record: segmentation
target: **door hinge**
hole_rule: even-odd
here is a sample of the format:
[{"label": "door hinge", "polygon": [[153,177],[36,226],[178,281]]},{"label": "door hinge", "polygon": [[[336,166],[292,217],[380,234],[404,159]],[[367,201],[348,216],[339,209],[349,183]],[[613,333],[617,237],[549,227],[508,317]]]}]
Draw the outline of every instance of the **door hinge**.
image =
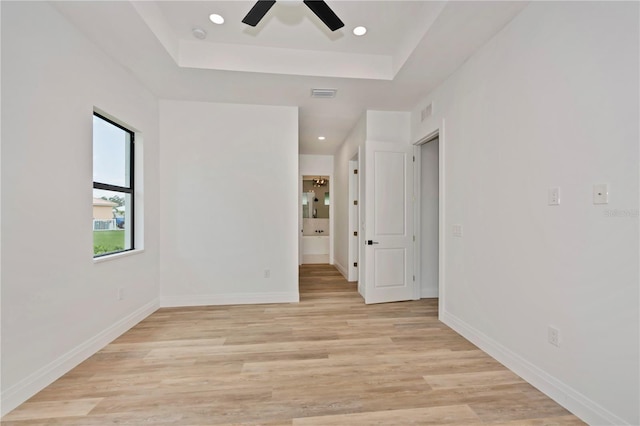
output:
[{"label": "door hinge", "polygon": [[415,275],[413,275],[413,281],[415,281]]},{"label": "door hinge", "polygon": [[357,236],[358,234],[357,230],[356,232],[355,230],[353,233],[353,236]]},{"label": "door hinge", "polygon": [[413,156],[413,162],[415,162],[415,156]]},{"label": "door hinge", "polygon": [[356,174],[358,174],[358,170],[356,169],[354,169],[353,173]]},{"label": "door hinge", "polygon": [[358,263],[356,262],[354,262],[353,266],[356,267],[358,267]]},{"label": "door hinge", "polygon": [[356,200],[354,200],[353,203],[354,205],[358,205],[358,201]]},{"label": "door hinge", "polygon": [[415,234],[413,237],[413,242],[417,241],[416,240]]}]

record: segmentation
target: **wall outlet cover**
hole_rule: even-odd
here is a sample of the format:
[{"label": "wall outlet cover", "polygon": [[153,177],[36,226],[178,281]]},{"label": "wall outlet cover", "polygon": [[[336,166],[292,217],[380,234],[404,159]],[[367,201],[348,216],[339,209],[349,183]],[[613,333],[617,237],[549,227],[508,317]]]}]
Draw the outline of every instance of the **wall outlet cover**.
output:
[{"label": "wall outlet cover", "polygon": [[559,347],[560,345],[560,332],[558,328],[549,325],[548,330],[548,342],[552,345]]},{"label": "wall outlet cover", "polygon": [[548,191],[548,205],[559,205],[560,203],[560,188],[558,187],[550,187]]}]

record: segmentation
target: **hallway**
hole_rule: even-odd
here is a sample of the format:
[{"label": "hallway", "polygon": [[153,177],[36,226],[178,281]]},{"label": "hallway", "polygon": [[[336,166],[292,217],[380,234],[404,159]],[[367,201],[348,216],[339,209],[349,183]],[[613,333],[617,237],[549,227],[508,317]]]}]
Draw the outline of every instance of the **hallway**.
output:
[{"label": "hallway", "polygon": [[347,283],[335,268],[329,265],[305,265],[300,268],[301,303],[297,304],[213,306],[160,309],[139,324],[4,418],[3,425],[103,425],[107,424],[246,425],[406,425],[439,424],[564,425],[583,424],[565,410],[438,321],[436,299],[366,306],[358,294],[354,283]]}]

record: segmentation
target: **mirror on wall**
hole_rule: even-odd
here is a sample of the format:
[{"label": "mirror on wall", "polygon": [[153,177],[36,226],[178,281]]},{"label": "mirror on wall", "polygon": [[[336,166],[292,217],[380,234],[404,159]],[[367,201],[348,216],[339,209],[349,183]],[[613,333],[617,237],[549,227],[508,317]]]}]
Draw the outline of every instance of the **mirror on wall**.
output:
[{"label": "mirror on wall", "polygon": [[329,192],[329,180],[328,176],[303,176],[303,192],[302,196],[303,214],[303,218],[308,218],[329,219],[329,214],[330,199]]}]

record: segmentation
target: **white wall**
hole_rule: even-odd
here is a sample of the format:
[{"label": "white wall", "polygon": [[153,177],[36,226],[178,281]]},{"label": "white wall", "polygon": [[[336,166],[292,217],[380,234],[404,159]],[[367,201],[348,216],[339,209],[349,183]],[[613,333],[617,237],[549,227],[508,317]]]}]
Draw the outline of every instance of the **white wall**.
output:
[{"label": "white wall", "polygon": [[[44,387],[156,309],[158,290],[158,115],[156,99],[123,69],[102,53],[45,2],[2,2],[2,9],[2,277],[2,408],[4,414]],[[138,225],[144,225],[144,252],[101,263],[94,263],[92,244],[92,115],[94,106],[112,115],[140,132],[137,144],[145,145],[138,176]],[[125,300],[117,301],[117,287],[123,287]]]},{"label": "white wall", "polygon": [[[412,138],[415,142],[445,123],[439,146],[445,149],[446,204],[445,208],[446,280],[442,319],[591,424],[639,424],[639,352],[638,191],[639,42],[638,3],[584,2],[534,2],[413,111]],[[592,204],[592,184],[610,184],[610,204]],[[561,206],[547,206],[547,189],[555,185],[561,188]],[[560,348],[546,342],[549,324],[561,330]],[[421,124],[419,110],[433,101],[434,116]],[[463,224],[463,238],[451,237],[451,224]]]},{"label": "white wall", "polygon": [[411,142],[411,115],[409,112],[397,111],[384,111],[368,110],[366,113],[366,140],[371,141],[408,144]]},{"label": "white wall", "polygon": [[419,235],[420,251],[420,297],[425,298],[438,297],[439,230],[438,232],[439,220],[439,141],[436,139],[420,146],[420,231]]},{"label": "white wall", "polygon": [[327,175],[333,174],[333,169],[334,159],[333,155],[311,155],[303,154],[299,156],[299,161],[300,175]]},{"label": "white wall", "polygon": [[[294,302],[298,300],[298,119],[297,108],[188,102],[161,100],[160,104],[161,136],[160,184],[163,189],[160,212],[162,233],[161,248],[161,305],[166,306],[203,305],[209,304]],[[269,278],[265,277],[265,270],[270,270]],[[268,184],[269,191],[262,190]]]}]

